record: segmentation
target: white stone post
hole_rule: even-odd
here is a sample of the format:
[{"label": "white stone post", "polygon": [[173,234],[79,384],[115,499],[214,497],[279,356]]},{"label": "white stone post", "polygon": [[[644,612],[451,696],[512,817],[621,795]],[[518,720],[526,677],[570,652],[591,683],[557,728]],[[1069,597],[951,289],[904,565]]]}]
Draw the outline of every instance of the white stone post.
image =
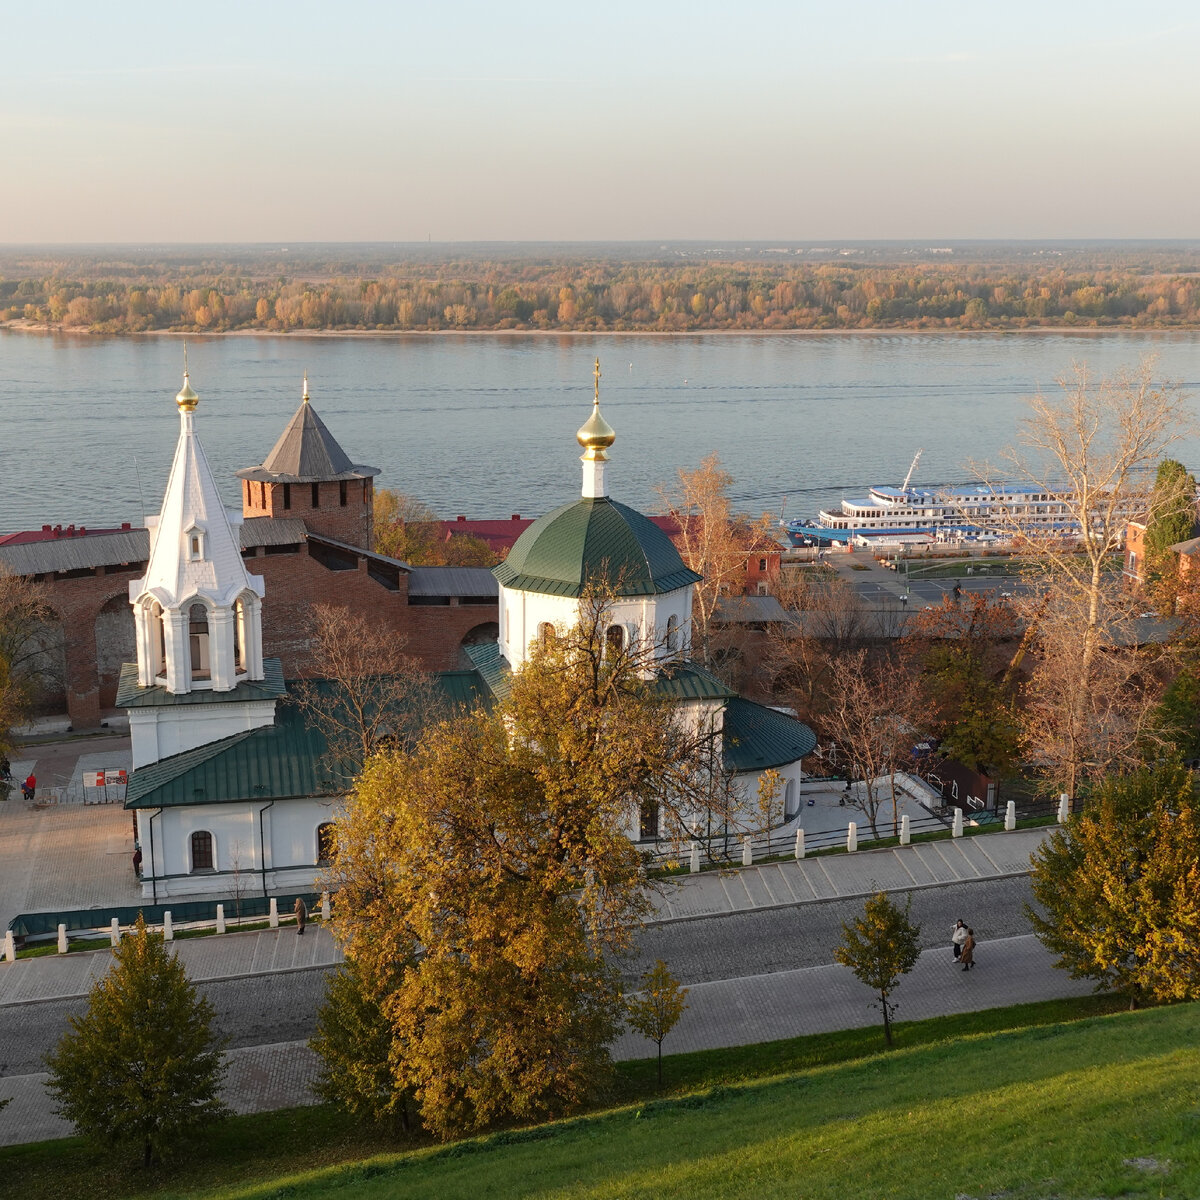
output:
[{"label": "white stone post", "polygon": [[700,872],[700,849],[698,841],[693,839],[690,844],[690,852],[689,873],[695,874]]},{"label": "white stone post", "polygon": [[68,950],[67,928],[65,923],[59,923],[58,927],[57,950],[58,954],[66,954]]},{"label": "white stone post", "polygon": [[1070,806],[1070,797],[1065,793],[1061,793],[1059,799],[1059,803],[1057,815],[1057,823],[1064,824],[1068,821]]},{"label": "white stone post", "polygon": [[223,935],[226,931],[226,924],[224,908],[224,904],[217,904],[216,909],[216,932]]},{"label": "white stone post", "polygon": [[952,826],[952,836],[955,838],[961,838],[964,832],[963,821],[963,810],[960,808],[955,808]]},{"label": "white stone post", "polygon": [[271,928],[276,929],[279,927],[279,917],[276,898],[270,898],[269,917],[269,923]]},{"label": "white stone post", "polygon": [[847,841],[846,845],[847,851],[852,853],[857,851],[857,830],[856,823],[852,821],[848,823],[847,836]]},{"label": "white stone post", "polygon": [[751,866],[753,862],[753,852],[752,841],[750,835],[743,835],[742,840],[742,862],[743,866]]},{"label": "white stone post", "polygon": [[899,838],[900,845],[906,846],[910,844],[911,838],[910,815],[904,813],[901,818],[901,824]]},{"label": "white stone post", "polygon": [[174,940],[174,935],[172,917],[171,911],[164,911],[163,918],[163,934],[165,942]]},{"label": "white stone post", "polygon": [[331,910],[329,893],[327,891],[322,893],[321,900],[321,916],[323,922],[328,922],[330,919]]},{"label": "white stone post", "polygon": [[1015,802],[1011,800],[1006,803],[1006,810],[1004,824],[1005,831],[1014,831],[1016,828],[1016,811]]},{"label": "white stone post", "polygon": [[7,930],[5,935],[4,950],[4,956],[7,962],[11,963],[15,962],[16,955],[15,942],[12,930]]},{"label": "white stone post", "polygon": [[118,947],[120,940],[120,926],[118,918],[114,917],[111,922],[110,935],[110,942],[113,947]]},{"label": "white stone post", "polygon": [[795,836],[795,859],[802,860],[805,856],[805,833],[803,828],[797,828]]}]

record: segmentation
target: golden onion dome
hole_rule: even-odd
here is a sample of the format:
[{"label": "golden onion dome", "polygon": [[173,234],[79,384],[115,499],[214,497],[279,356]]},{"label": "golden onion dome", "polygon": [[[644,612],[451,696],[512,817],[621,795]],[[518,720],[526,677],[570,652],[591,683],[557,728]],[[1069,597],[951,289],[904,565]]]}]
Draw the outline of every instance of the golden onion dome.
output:
[{"label": "golden onion dome", "polygon": [[176,398],[176,403],[181,411],[190,412],[194,411],[198,404],[199,398],[190,385],[188,372],[185,370],[183,378],[183,386]]},{"label": "golden onion dome", "polygon": [[600,374],[599,361],[597,357],[594,371],[595,389],[593,410],[591,416],[577,432],[577,441],[592,458],[606,458],[606,449],[615,443],[616,433],[602,416],[599,409],[599,384]]}]

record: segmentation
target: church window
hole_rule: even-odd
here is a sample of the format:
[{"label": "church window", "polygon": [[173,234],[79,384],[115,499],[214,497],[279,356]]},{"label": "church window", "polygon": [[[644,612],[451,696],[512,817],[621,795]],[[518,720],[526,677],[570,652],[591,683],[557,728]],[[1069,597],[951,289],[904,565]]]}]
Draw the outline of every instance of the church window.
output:
[{"label": "church window", "polygon": [[348,486],[345,480],[339,482],[339,500],[340,506],[344,507],[347,506],[348,498]]},{"label": "church window", "polygon": [[666,642],[667,650],[673,653],[680,649],[679,640],[678,618],[673,614],[668,618],[667,627]]},{"label": "church window", "polygon": [[335,837],[336,833],[335,825],[330,821],[319,825],[317,829],[317,853],[318,865],[328,865],[334,856],[336,845]]},{"label": "church window", "polygon": [[554,625],[549,622],[543,622],[538,627],[538,642],[540,647],[545,649],[553,646],[556,635]]},{"label": "church window", "polygon": [[621,653],[625,647],[625,630],[621,625],[613,624],[606,629],[605,639],[607,651],[617,654]]},{"label": "church window", "polygon": [[644,801],[640,807],[639,822],[639,835],[642,840],[649,840],[656,839],[659,834],[659,804],[654,801]]},{"label": "church window", "polygon": [[191,868],[192,873],[214,870],[214,847],[212,834],[208,831],[196,831],[190,836]]},{"label": "church window", "polygon": [[319,507],[320,503],[320,484],[315,482],[311,484],[311,507],[315,509]]},{"label": "church window", "polygon": [[794,816],[797,810],[795,805],[796,791],[796,785],[794,780],[788,780],[785,786],[784,795],[784,814],[785,820]]},{"label": "church window", "polygon": [[186,559],[193,562],[202,560],[204,556],[204,534],[202,530],[194,526],[184,532]]},{"label": "church window", "polygon": [[282,485],[283,499],[283,508],[286,510],[290,510],[291,506],[291,485],[286,483]]}]

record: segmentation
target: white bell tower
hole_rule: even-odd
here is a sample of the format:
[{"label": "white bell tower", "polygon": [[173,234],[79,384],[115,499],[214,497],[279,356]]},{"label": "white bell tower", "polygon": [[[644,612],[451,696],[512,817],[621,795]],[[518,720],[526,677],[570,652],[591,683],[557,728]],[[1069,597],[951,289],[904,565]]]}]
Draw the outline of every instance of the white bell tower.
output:
[{"label": "white bell tower", "polygon": [[262,578],[247,573],[235,530],[243,517],[225,509],[193,425],[199,397],[191,388],[185,362],[183,387],[177,396],[181,428],[160,515],[148,519],[151,545],[146,575],[130,583],[130,601],[134,609],[139,687],[161,687],[175,697],[200,691],[231,692],[241,682],[264,678],[261,624]]}]

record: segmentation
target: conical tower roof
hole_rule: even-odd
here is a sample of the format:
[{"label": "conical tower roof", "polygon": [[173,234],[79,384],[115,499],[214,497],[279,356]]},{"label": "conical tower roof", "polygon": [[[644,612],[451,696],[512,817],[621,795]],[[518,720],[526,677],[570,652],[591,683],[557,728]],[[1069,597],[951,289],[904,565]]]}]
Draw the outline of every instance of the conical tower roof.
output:
[{"label": "conical tower roof", "polygon": [[292,483],[309,483],[368,478],[379,474],[379,468],[352,463],[309,402],[306,376],[302,403],[261,465],[237,471],[239,478],[269,482]]}]

